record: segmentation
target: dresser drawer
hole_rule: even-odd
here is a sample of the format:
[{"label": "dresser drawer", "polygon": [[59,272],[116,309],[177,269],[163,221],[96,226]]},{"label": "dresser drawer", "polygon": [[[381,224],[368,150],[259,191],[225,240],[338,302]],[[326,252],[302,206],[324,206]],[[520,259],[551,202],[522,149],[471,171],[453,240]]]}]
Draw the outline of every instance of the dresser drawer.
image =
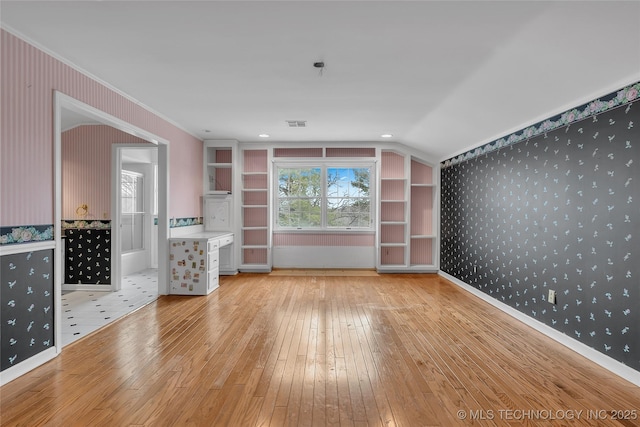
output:
[{"label": "dresser drawer", "polygon": [[219,240],[217,239],[209,239],[207,245],[207,251],[210,252],[218,249],[219,247]]},{"label": "dresser drawer", "polygon": [[219,287],[219,272],[217,268],[213,270],[212,270],[207,273],[208,276],[207,281],[207,293],[208,293],[215,289]]},{"label": "dresser drawer", "polygon": [[228,237],[224,237],[219,240],[219,246],[222,247],[230,244],[233,243],[234,238],[232,237],[234,236],[226,236]]},{"label": "dresser drawer", "polygon": [[215,250],[209,251],[207,255],[208,259],[208,270],[217,269],[219,265],[219,251],[220,250],[216,249]]}]

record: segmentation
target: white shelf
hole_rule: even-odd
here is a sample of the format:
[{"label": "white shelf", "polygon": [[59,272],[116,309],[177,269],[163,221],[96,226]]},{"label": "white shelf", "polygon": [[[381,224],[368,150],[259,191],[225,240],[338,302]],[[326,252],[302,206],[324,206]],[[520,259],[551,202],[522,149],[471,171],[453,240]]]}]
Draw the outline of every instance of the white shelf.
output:
[{"label": "white shelf", "polygon": [[[242,243],[240,247],[241,257],[241,269],[247,271],[271,271],[270,248],[269,244],[250,244],[250,242],[260,242],[269,241],[269,208],[270,204],[269,197],[269,150],[261,148],[248,148],[242,151],[243,169],[241,173],[242,199],[240,206],[242,218]],[[246,222],[265,225],[246,225]],[[244,202],[253,202],[259,204],[244,204]],[[254,217],[260,217],[264,215],[262,219]]]},{"label": "white shelf", "polygon": [[407,243],[380,243],[380,246],[383,247],[406,247],[407,245]]},{"label": "white shelf", "polygon": [[424,184],[412,183],[411,186],[414,187],[427,187],[427,188],[431,187],[435,187],[435,185],[433,184]]},{"label": "white shelf", "polygon": [[433,239],[437,237],[434,235],[410,235],[411,239]]},{"label": "white shelf", "polygon": [[408,223],[409,222],[403,221],[380,221],[381,225],[407,225]]}]

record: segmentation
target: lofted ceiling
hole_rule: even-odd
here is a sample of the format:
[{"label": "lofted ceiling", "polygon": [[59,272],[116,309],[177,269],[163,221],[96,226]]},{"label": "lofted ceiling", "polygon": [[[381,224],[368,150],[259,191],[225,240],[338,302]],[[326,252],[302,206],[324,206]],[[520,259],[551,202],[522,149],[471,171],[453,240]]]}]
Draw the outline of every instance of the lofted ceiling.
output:
[{"label": "lofted ceiling", "polygon": [[[418,149],[439,161],[573,107],[640,79],[640,2],[631,1],[253,1],[1,1],[0,16],[3,27],[116,88],[201,139],[236,139],[243,142],[265,141],[257,135],[267,133],[270,141],[382,141],[380,134],[394,134],[390,140]],[[289,128],[287,120],[307,120],[307,127]],[[322,70],[312,65],[319,61],[326,63]]]}]

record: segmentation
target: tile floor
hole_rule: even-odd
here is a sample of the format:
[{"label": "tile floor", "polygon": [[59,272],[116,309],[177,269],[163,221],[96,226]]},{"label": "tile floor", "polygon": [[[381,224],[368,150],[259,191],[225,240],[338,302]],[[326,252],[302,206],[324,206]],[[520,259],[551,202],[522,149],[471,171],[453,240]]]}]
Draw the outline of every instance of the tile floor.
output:
[{"label": "tile floor", "polygon": [[157,299],[158,295],[158,280],[157,269],[148,269],[131,275],[123,277],[121,290],[117,292],[73,291],[64,292],[62,296],[62,343],[63,347],[89,334],[115,320]]}]

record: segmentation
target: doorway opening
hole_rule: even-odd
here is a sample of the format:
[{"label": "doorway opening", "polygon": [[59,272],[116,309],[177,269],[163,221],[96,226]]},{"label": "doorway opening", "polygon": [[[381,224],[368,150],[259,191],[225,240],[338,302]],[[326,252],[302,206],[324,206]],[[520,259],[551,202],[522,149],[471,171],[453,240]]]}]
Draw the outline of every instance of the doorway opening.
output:
[{"label": "doorway opening", "polygon": [[[63,344],[62,335],[63,322],[62,291],[65,283],[64,246],[62,236],[64,219],[62,201],[63,176],[62,147],[62,130],[69,126],[68,121],[80,120],[89,124],[106,126],[136,137],[144,145],[146,150],[153,151],[154,167],[152,175],[157,174],[157,179],[148,179],[149,182],[155,182],[156,186],[151,192],[156,195],[157,210],[153,214],[142,215],[145,219],[153,222],[155,228],[149,227],[146,234],[150,237],[155,235],[154,242],[145,242],[148,251],[146,267],[157,267],[157,277],[154,282],[156,295],[168,294],[168,241],[169,231],[168,208],[168,141],[61,93],[56,92],[54,98],[55,174],[55,258],[54,287],[55,331],[56,353],[61,352]],[[84,215],[90,225],[108,224],[102,228],[119,231],[114,233],[102,243],[109,247],[100,247],[108,250],[110,281],[97,285],[108,288],[100,290],[115,291],[122,290],[122,244],[119,232],[121,221],[120,201],[114,206],[114,195],[107,190],[107,200],[111,200],[110,209],[102,208],[92,211],[92,204],[80,202],[79,207],[74,211],[79,215]],[[111,162],[111,177],[117,176],[112,172],[114,168],[121,169],[121,161],[115,165]],[[107,184],[113,186],[112,178]],[[151,254],[151,248],[155,248],[155,253]]]}]

